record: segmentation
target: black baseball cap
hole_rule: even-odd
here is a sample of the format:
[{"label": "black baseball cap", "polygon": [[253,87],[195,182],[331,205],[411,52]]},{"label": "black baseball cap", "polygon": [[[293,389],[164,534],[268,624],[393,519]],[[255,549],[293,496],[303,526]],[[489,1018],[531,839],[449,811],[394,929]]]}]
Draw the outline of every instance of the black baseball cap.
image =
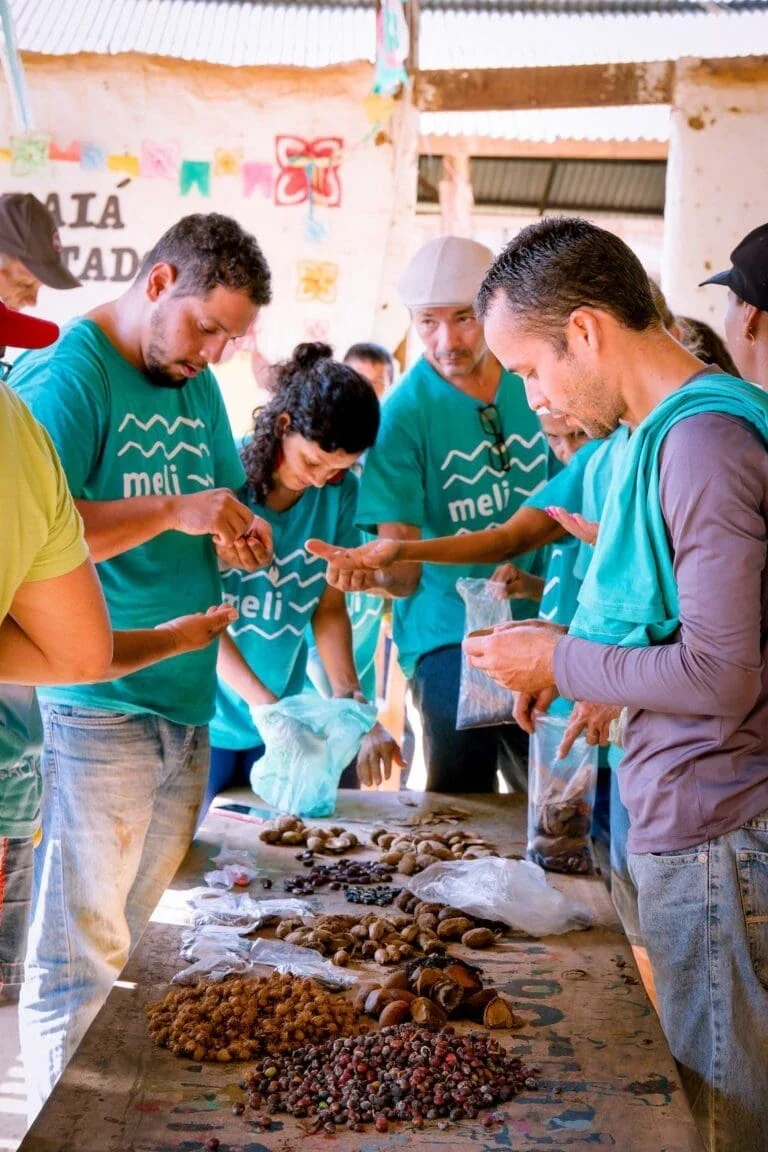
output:
[{"label": "black baseball cap", "polygon": [[69,289],[79,287],[80,283],[67,269],[61,258],[61,243],[55,221],[46,207],[31,193],[8,193],[0,196],[0,253],[18,259],[42,284],[55,289]]},{"label": "black baseball cap", "polygon": [[8,308],[0,301],[0,348],[7,346],[24,349],[33,349],[46,347],[51,344],[59,337],[59,327],[52,322],[36,318]]},{"label": "black baseball cap", "polygon": [[763,224],[749,233],[731,253],[732,267],[716,274],[704,281],[699,285],[716,284],[728,286],[740,299],[763,311],[768,312],[768,224]]}]

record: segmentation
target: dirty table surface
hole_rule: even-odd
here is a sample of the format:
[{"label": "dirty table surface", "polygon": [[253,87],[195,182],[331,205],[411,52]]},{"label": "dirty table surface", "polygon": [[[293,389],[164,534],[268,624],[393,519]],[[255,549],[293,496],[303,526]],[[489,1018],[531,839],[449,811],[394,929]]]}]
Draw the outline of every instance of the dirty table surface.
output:
[{"label": "dirty table surface", "polygon": [[[407,1124],[392,1124],[389,1131],[305,1136],[292,1118],[276,1116],[274,1131],[262,1132],[232,1113],[231,1104],[244,1097],[237,1084],[247,1065],[196,1064],[153,1045],[146,1032],[145,1006],[164,995],[171,977],[185,965],[178,956],[188,890],[201,884],[204,872],[221,845],[253,848],[276,882],[272,894],[282,894],[281,876],[297,871],[296,848],[268,847],[258,842],[258,826],[211,812],[123,973],[48,1102],[21,1146],[22,1152],[200,1152],[211,1135],[220,1139],[220,1152],[296,1152],[329,1144],[342,1152],[388,1152],[403,1148],[496,1152],[500,1149],[524,1149],[528,1152],[574,1152],[594,1146],[628,1152],[702,1152],[665,1038],[637,975],[630,948],[615,917],[607,891],[600,879],[549,877],[559,889],[593,909],[596,927],[540,940],[518,936],[484,953],[467,953],[514,1002],[515,1011],[527,1022],[522,1030],[492,1034],[539,1071],[539,1087],[500,1107],[504,1120],[491,1131],[468,1119],[441,1131],[434,1122],[418,1132]],[[524,851],[525,806],[516,796],[448,796],[342,791],[334,818],[317,823],[346,825],[362,839],[377,821],[395,828],[418,813],[457,805],[471,815],[462,825],[485,836],[503,854]],[[353,911],[342,893],[319,889],[325,909]],[[225,799],[258,804],[250,794],[232,792]],[[258,897],[265,895],[257,881],[253,887]]]}]

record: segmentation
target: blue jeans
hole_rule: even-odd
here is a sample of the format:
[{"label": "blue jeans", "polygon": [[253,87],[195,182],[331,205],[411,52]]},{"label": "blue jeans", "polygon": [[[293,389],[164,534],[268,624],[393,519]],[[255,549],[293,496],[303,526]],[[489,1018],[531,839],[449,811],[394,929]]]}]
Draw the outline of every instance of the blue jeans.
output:
[{"label": "blue jeans", "polygon": [[630,871],[637,887],[640,927],[654,975],[662,1025],[703,1141],[709,1152],[764,1152],[768,1144],[768,810],[732,832],[689,849],[663,854],[629,854]]},{"label": "blue jeans", "polygon": [[59,705],[44,706],[43,793],[43,839],[35,854],[32,916],[21,1005],[21,1041],[28,1086],[30,1119],[37,1113],[95,1017],[189,847],[208,772],[208,728],[181,727],[153,714],[127,714]]},{"label": "blue jeans", "polygon": [[16,999],[22,982],[32,893],[33,855],[33,838],[0,838],[0,999]]},{"label": "blue jeans", "polygon": [[450,793],[494,792],[496,783],[496,774],[499,769],[513,790],[527,791],[528,737],[515,723],[462,730],[456,729],[461,667],[461,647],[457,645],[439,649],[421,656],[411,683],[413,699],[422,719],[424,752],[427,774],[427,790]]}]

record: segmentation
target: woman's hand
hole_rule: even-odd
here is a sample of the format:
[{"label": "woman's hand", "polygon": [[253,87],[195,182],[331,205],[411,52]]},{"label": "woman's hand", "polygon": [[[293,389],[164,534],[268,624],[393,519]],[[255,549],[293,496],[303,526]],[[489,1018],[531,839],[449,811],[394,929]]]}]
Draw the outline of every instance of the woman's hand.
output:
[{"label": "woman's hand", "polygon": [[390,779],[393,762],[404,768],[400,749],[396,742],[381,724],[377,723],[363,739],[358,754],[356,768],[361,785],[378,787],[382,782]]},{"label": "woman's hand", "polygon": [[599,522],[587,520],[578,513],[570,513],[562,507],[550,507],[546,510],[548,515],[558,523],[572,536],[592,546],[596,544],[598,536]]}]

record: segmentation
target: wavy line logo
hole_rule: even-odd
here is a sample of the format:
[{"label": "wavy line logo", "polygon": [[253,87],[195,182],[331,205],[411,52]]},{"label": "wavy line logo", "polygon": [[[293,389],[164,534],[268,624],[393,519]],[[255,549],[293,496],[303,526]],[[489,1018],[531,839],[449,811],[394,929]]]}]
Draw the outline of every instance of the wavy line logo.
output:
[{"label": "wavy line logo", "polygon": [[188,474],[187,480],[198,482],[202,488],[214,487],[215,481],[213,475],[207,473],[202,476],[195,474]]},{"label": "wavy line logo", "polygon": [[286,633],[290,633],[297,637],[303,636],[307,626],[297,628],[290,624],[286,624],[282,628],[275,632],[270,632],[263,629],[252,623],[241,626],[239,629],[232,628],[232,635],[237,636],[247,632],[252,632],[267,640],[274,641]]},{"label": "wavy line logo", "polygon": [[147,422],[142,422],[134,413],[127,413],[123,419],[118,429],[119,433],[124,431],[127,426],[132,423],[140,430],[147,432],[156,424],[160,423],[166,430],[168,435],[172,435],[182,426],[197,429],[205,427],[202,419],[179,416],[170,424],[165,417],[158,413],[153,415]]},{"label": "wavy line logo", "polygon": [[465,476],[460,473],[453,473],[443,485],[444,491],[457,481],[471,487],[475,485],[486,475],[501,478],[517,467],[527,475],[547,459],[546,453],[542,453],[534,458],[532,462],[526,465],[521,460],[512,460],[511,468],[506,471],[496,469],[487,463],[472,477]]},{"label": "wavy line logo", "polygon": [[[471,453],[465,453],[457,449],[449,452],[441,466],[441,471],[447,470],[454,458],[462,460],[469,464],[473,463],[484,450],[492,447],[492,442],[484,438]],[[543,433],[538,431],[530,440],[526,440],[518,434],[512,433],[505,441],[505,447],[509,448],[514,443],[518,443],[522,447],[529,450],[537,444],[544,443]]]},{"label": "wavy line logo", "polygon": [[211,453],[206,443],[202,443],[198,446],[189,444],[182,441],[169,451],[163,442],[158,440],[147,450],[135,441],[129,441],[117,452],[118,457],[123,457],[130,449],[135,449],[145,458],[150,459],[159,452],[169,461],[173,460],[180,452],[187,451],[201,458],[205,455],[210,457]]}]

